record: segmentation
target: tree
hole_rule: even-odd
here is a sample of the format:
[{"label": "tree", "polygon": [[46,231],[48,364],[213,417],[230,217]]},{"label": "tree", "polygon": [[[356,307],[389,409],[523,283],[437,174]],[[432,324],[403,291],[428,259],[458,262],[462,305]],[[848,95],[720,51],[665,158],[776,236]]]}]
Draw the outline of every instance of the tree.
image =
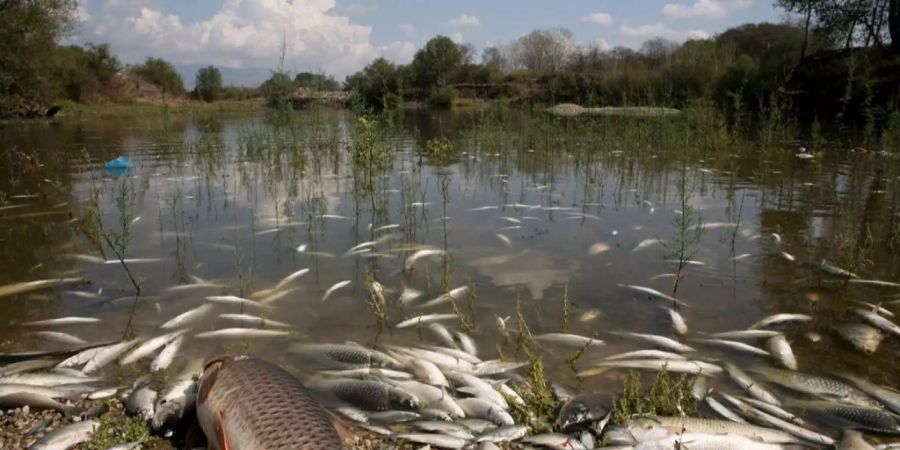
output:
[{"label": "tree", "polygon": [[144,64],[134,66],[131,71],[145,80],[157,86],[162,89],[164,95],[168,93],[176,95],[181,95],[185,92],[183,80],[177,72],[172,64],[160,58],[148,57]]},{"label": "tree", "polygon": [[[896,54],[900,53],[900,0],[777,0],[776,4],[790,12],[804,15],[807,30],[814,19],[817,32],[833,45],[848,48],[853,45],[872,46],[887,49]],[[886,40],[890,40],[890,45],[886,45]],[[801,53],[805,54],[805,47]]]},{"label": "tree", "polygon": [[108,44],[96,45],[88,43],[85,47],[73,46],[60,47],[55,51],[53,64],[54,66],[52,83],[55,89],[54,95],[63,95],[71,100],[80,101],[86,101],[92,99],[95,95],[103,93],[109,94],[108,89],[114,76],[121,70],[122,66],[118,59],[111,53]]},{"label": "tree", "polygon": [[289,73],[283,70],[274,70],[270,78],[261,84],[261,89],[267,100],[268,106],[279,108],[286,107],[295,88],[294,82],[291,78]]},{"label": "tree", "polygon": [[652,39],[645,41],[640,48],[640,52],[655,63],[668,65],[671,61],[671,58],[679,48],[679,44],[661,37],[657,37]]},{"label": "tree", "polygon": [[545,73],[554,73],[560,70],[571,55],[578,51],[578,45],[574,39],[571,31],[563,28],[546,30],[536,30],[516,40],[516,59],[519,64],[528,70]]},{"label": "tree", "polygon": [[397,67],[392,63],[383,58],[378,58],[367,66],[363,70],[348,77],[346,81],[347,88],[358,94],[365,105],[379,109],[383,109],[391,104],[392,99],[396,100],[400,94],[401,84],[401,77]]},{"label": "tree", "polygon": [[218,99],[222,92],[223,84],[222,76],[220,70],[211,65],[207,67],[199,69],[196,75],[195,82],[195,90],[202,100],[209,102]]},{"label": "tree", "polygon": [[446,36],[437,36],[428,41],[424,47],[417,51],[411,64],[412,75],[417,87],[430,90],[436,87],[441,87],[445,85],[453,71],[459,68],[463,62],[464,53],[459,46]]},{"label": "tree", "polygon": [[0,0],[0,103],[3,103],[2,97],[13,96],[24,97],[32,100],[43,101],[49,94],[49,89],[52,88],[50,72],[54,63],[53,55],[60,37],[68,31],[73,23],[76,0]]},{"label": "tree", "polygon": [[310,88],[327,91],[340,90],[340,85],[332,76],[318,73],[305,72],[301,72],[296,75],[294,80],[297,87]]}]

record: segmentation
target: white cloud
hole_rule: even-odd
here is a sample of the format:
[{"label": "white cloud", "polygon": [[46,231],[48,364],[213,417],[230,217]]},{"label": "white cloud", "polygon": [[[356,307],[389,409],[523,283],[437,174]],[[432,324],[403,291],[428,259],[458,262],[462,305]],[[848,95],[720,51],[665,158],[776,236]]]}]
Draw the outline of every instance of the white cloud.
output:
[{"label": "white cloud", "polygon": [[[351,23],[349,16],[334,13],[335,0],[228,0],[208,19],[186,23],[178,16],[164,13],[158,9],[156,0],[109,0],[82,26],[80,38],[85,41],[109,42],[126,63],[138,62],[149,56],[163,57],[177,64],[211,64],[234,68],[271,68],[278,64],[283,42],[285,47],[285,67],[319,67],[329,73],[341,77],[357,70],[379,55],[379,50],[371,41],[371,27]],[[386,47],[403,50],[392,44]]]},{"label": "white cloud", "polygon": [[592,44],[593,47],[602,52],[610,51],[613,47],[609,42],[602,38],[600,38],[595,41]]},{"label": "white cloud", "polygon": [[463,44],[464,42],[464,38],[462,33],[460,32],[454,32],[449,35],[449,38],[454,42],[458,44]]},{"label": "white cloud", "polygon": [[692,5],[688,5],[677,3],[664,4],[663,12],[667,17],[681,19],[711,19],[724,17],[727,13],[727,9],[721,4],[720,0],[695,0]]},{"label": "white cloud", "polygon": [[624,25],[619,27],[619,34],[627,38],[643,40],[661,37],[675,41],[683,41],[689,39],[705,39],[710,37],[709,33],[703,30],[691,30],[686,32],[673,29],[667,27],[661,23],[636,26],[632,26]]},{"label": "white cloud", "polygon": [[601,12],[597,12],[581,18],[582,22],[590,23],[594,24],[603,25],[608,25],[612,23],[613,19],[611,15],[607,13]]},{"label": "white cloud", "polygon": [[411,24],[407,23],[406,23],[399,25],[399,29],[403,32],[405,36],[410,37],[415,33],[415,26]]},{"label": "white cloud", "polygon": [[733,7],[740,9],[744,9],[748,8],[752,6],[754,2],[753,0],[733,0],[731,3]]},{"label": "white cloud", "polygon": [[377,49],[382,57],[400,64],[406,64],[412,61],[414,55],[417,47],[410,41],[397,41],[385,46],[379,46]]},{"label": "white cloud", "polygon": [[461,14],[460,16],[452,19],[448,22],[448,25],[454,28],[472,27],[476,27],[480,25],[480,21],[478,17],[465,14]]}]

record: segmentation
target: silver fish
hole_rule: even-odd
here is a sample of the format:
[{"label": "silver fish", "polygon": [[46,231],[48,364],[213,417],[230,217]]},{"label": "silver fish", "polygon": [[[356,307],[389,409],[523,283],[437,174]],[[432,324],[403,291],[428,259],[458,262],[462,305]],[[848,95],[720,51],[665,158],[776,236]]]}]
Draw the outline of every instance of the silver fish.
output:
[{"label": "silver fish", "polygon": [[774,405],[780,405],[780,403],[773,393],[757,382],[742,370],[735,365],[730,363],[724,363],[723,366],[731,379],[739,386],[746,391],[752,396],[766,403]]},{"label": "silver fish", "polygon": [[528,444],[532,444],[556,450],[586,450],[586,447],[577,439],[568,435],[559,433],[543,433],[543,434],[528,436],[522,439],[521,442]]},{"label": "silver fish", "polygon": [[606,344],[601,340],[590,337],[566,333],[547,333],[533,336],[534,340],[561,345],[575,347],[579,348],[593,346],[602,346]]},{"label": "silver fish", "polygon": [[436,249],[423,249],[417,251],[408,257],[407,258],[404,265],[405,270],[408,271],[412,269],[412,267],[416,261],[422,258],[434,256],[443,255],[446,253],[444,250]]},{"label": "silver fish", "polygon": [[125,408],[128,413],[139,417],[145,421],[151,421],[155,412],[155,403],[157,399],[158,393],[147,386],[143,386],[134,390],[128,397],[125,403]]},{"label": "silver fish", "polygon": [[100,427],[100,422],[91,420],[76,423],[62,427],[46,435],[31,446],[28,450],[65,450],[78,444],[90,440],[94,434]]},{"label": "silver fish", "polygon": [[658,371],[665,370],[672,372],[712,375],[718,374],[722,372],[722,368],[716,365],[701,361],[655,360],[618,360],[614,361],[607,361],[596,363],[593,368],[577,372],[579,377],[595,376],[604,373],[606,369],[613,368],[624,368],[654,370]]},{"label": "silver fish", "polygon": [[97,377],[76,376],[65,374],[59,374],[47,372],[42,373],[22,373],[0,378],[0,384],[22,384],[26,385],[50,387],[71,384],[86,384],[95,383],[102,380]]},{"label": "silver fish", "polygon": [[435,408],[447,412],[451,417],[458,418],[465,417],[465,413],[459,404],[447,393],[442,389],[412,380],[404,380],[386,379],[385,381],[390,384],[411,395],[420,401],[422,406],[429,408]]},{"label": "silver fish", "polygon": [[748,423],[748,422],[722,404],[716,400],[713,396],[709,395],[710,396],[706,396],[704,400],[711,409],[724,418],[734,422],[741,423]]},{"label": "silver fish", "polygon": [[492,442],[497,443],[514,441],[522,438],[528,433],[528,427],[520,425],[509,425],[505,426],[502,426],[476,437],[475,442]]},{"label": "silver fish", "polygon": [[254,329],[246,328],[227,328],[213,331],[200,333],[194,336],[199,339],[224,338],[272,338],[289,336],[289,331],[277,330]]},{"label": "silver fish", "polygon": [[449,347],[457,347],[455,340],[449,330],[445,327],[439,323],[430,323],[426,328],[435,336],[440,343]]},{"label": "silver fish", "polygon": [[874,311],[860,309],[856,309],[855,312],[865,320],[874,326],[891,333],[900,336],[900,326],[883,317]]},{"label": "silver fish", "polygon": [[67,333],[50,331],[41,331],[37,332],[28,333],[28,335],[38,337],[47,340],[66,344],[79,345],[86,344],[87,342],[76,336]]},{"label": "silver fish", "polygon": [[424,295],[424,292],[411,288],[406,287],[402,292],[397,301],[399,305],[404,306],[414,301]]},{"label": "silver fish", "polygon": [[831,423],[841,428],[861,429],[878,433],[900,435],[900,425],[894,415],[879,408],[844,404],[826,401],[803,401],[795,400],[790,402],[790,406],[799,410],[806,414],[817,417],[824,423]]},{"label": "silver fish", "polygon": [[626,359],[659,359],[682,360],[687,360],[684,356],[679,354],[657,350],[638,350],[636,351],[626,352],[606,357],[601,360],[606,361],[610,361]]},{"label": "silver fish", "polygon": [[24,323],[23,326],[53,326],[68,325],[91,324],[100,322],[100,319],[88,317],[79,317],[73,316],[71,317],[64,317]]},{"label": "silver fish", "polygon": [[184,331],[176,331],[155,337],[148,340],[137,346],[119,359],[119,365],[126,365],[131,364],[143,358],[148,356],[174,339],[184,333]]},{"label": "silver fish", "polygon": [[456,314],[427,314],[413,317],[400,322],[394,327],[399,328],[404,328],[416,325],[426,324],[432,322],[450,320],[459,318]]},{"label": "silver fish", "polygon": [[336,291],[351,284],[353,282],[350,280],[344,280],[334,284],[330,288],[325,291],[321,300],[323,302],[325,301]]},{"label": "silver fish", "polygon": [[311,381],[306,385],[311,389],[329,393],[341,401],[369,411],[385,411],[395,409],[415,409],[419,404],[419,399],[413,394],[404,391],[384,382],[372,380],[337,379]]},{"label": "silver fish", "polygon": [[686,335],[688,332],[688,328],[685,320],[681,314],[673,309],[667,307],[663,307],[669,314],[672,324],[674,332],[679,335]]},{"label": "silver fish", "polygon": [[167,428],[174,427],[187,411],[192,411],[195,405],[198,387],[196,382],[191,378],[177,380],[170,385],[159,395],[154,407],[154,412],[150,424],[153,430],[158,431]]},{"label": "silver fish", "polygon": [[711,334],[710,337],[720,339],[763,339],[772,337],[781,334],[780,332],[772,330],[762,330],[751,329],[747,330],[739,330],[722,332]]},{"label": "silver fish", "polygon": [[767,339],[767,347],[771,356],[783,366],[786,368],[793,370],[797,370],[798,367],[796,358],[789,344],[783,334]]},{"label": "silver fish", "polygon": [[900,391],[888,387],[875,384],[858,377],[847,374],[842,374],[841,377],[848,380],[860,390],[873,397],[898,414],[900,414]]},{"label": "silver fish", "polygon": [[160,328],[165,329],[173,329],[186,326],[195,322],[210,312],[213,308],[213,304],[205,304],[187,311],[178,315],[161,325]]},{"label": "silver fish", "polygon": [[812,317],[804,314],[782,313],[784,314],[776,314],[762,319],[751,326],[750,329],[757,329],[762,328],[779,323],[795,321],[811,321]]},{"label": "silver fish", "polygon": [[411,423],[412,426],[421,430],[436,433],[468,440],[472,440],[475,436],[471,430],[465,426],[457,423],[432,420],[427,421],[419,421]]},{"label": "silver fish", "polygon": [[411,359],[410,364],[412,371],[416,378],[425,383],[430,385],[437,386],[450,387],[449,382],[445,376],[437,366],[430,361],[423,359]]},{"label": "silver fish", "polygon": [[264,304],[256,301],[231,295],[226,295],[224,296],[209,296],[205,297],[206,300],[212,302],[217,303],[239,305],[243,305],[252,306],[260,308],[270,308],[270,306]]},{"label": "silver fish", "polygon": [[[491,402],[505,410],[509,409],[508,403],[501,393],[494,389],[492,385],[477,377],[472,375],[451,371],[447,371],[447,377],[452,379],[458,390],[462,386],[467,386],[473,388],[477,398]],[[491,420],[491,418],[467,413],[467,415],[473,415]],[[503,425],[503,423],[498,423],[498,425]],[[464,411],[467,408],[463,407]]]},{"label": "silver fish", "polygon": [[842,439],[836,444],[836,450],[875,450],[875,447],[866,442],[860,432],[855,430],[843,430]]},{"label": "silver fish", "polygon": [[661,347],[682,353],[695,352],[693,348],[667,337],[657,335],[636,333],[632,332],[619,333],[619,334],[636,339],[645,341]]},{"label": "silver fish", "polygon": [[231,320],[243,323],[249,325],[253,325],[262,327],[267,326],[288,328],[291,325],[281,322],[275,321],[265,317],[257,316],[246,314],[220,314],[219,318],[227,320]]},{"label": "silver fish", "polygon": [[477,357],[478,351],[477,346],[474,339],[470,336],[460,331],[454,331],[454,335],[455,339],[458,344],[459,348],[466,352],[474,357]]},{"label": "silver fish", "polygon": [[682,301],[651,288],[642,286],[632,285],[619,284],[619,286],[630,289],[649,295],[653,297],[657,297],[671,302],[679,305],[688,306]]},{"label": "silver fish", "polygon": [[776,369],[765,367],[752,367],[750,371],[761,375],[768,380],[798,392],[816,396],[839,400],[843,402],[864,406],[881,407],[879,403],[874,401],[861,391],[843,382],[831,378],[787,370]]},{"label": "silver fish", "polygon": [[460,299],[469,291],[469,286],[462,286],[453,289],[433,299],[418,306],[417,308],[422,309],[439,305]]},{"label": "silver fish", "polygon": [[53,410],[61,412],[67,417],[80,414],[81,409],[75,406],[61,403],[48,396],[33,393],[21,392],[0,396],[0,410],[7,410],[27,406],[33,410]]},{"label": "silver fish", "polygon": [[151,372],[155,372],[160,370],[164,370],[170,366],[181,347],[185,338],[182,334],[167,343],[164,348],[153,360],[150,366]]},{"label": "silver fish", "polygon": [[469,444],[471,441],[467,439],[440,434],[411,433],[395,434],[394,438],[446,449],[461,449]]},{"label": "silver fish", "polygon": [[762,356],[768,356],[769,352],[754,346],[741,342],[722,339],[694,339],[691,341],[709,345],[723,347],[744,352]]},{"label": "silver fish", "polygon": [[859,350],[865,353],[870,354],[875,352],[884,338],[884,334],[878,329],[866,324],[858,323],[845,323],[836,328],[839,335]]}]

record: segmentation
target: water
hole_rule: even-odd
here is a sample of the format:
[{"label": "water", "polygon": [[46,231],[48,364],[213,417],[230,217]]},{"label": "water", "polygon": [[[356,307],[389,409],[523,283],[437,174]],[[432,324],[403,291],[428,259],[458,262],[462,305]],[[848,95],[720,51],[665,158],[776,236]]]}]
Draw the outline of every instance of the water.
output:
[{"label": "water", "polygon": [[[547,127],[545,119],[527,116],[506,118],[505,133],[479,126],[479,113],[413,113],[388,134],[392,164],[382,173],[355,172],[350,148],[354,118],[345,112],[308,113],[290,128],[273,127],[263,116],[164,121],[145,119],[3,125],[0,143],[4,157],[0,185],[9,205],[25,205],[0,211],[0,284],[64,276],[82,276],[91,283],[0,298],[0,342],[4,350],[64,348],[26,334],[22,322],[74,315],[102,318],[102,325],[61,328],[89,341],[111,341],[126,335],[153,336],[162,322],[202,303],[206,295],[250,295],[305,267],[311,271],[289,285],[294,290],[262,311],[234,306],[218,306],[216,313],[259,313],[294,326],[291,339],[245,341],[187,341],[186,355],[202,359],[224,351],[252,351],[299,371],[287,350],[293,342],[419,343],[428,333],[380,327],[369,306],[368,279],[382,283],[391,304],[406,286],[426,292],[420,303],[457,286],[471,285],[475,295],[459,300],[457,309],[469,319],[483,357],[517,357],[515,344],[505,343],[496,323],[499,316],[514,330],[520,313],[532,333],[567,331],[604,339],[609,345],[588,350],[574,366],[582,368],[603,355],[648,347],[608,333],[622,330],[673,336],[664,305],[618,285],[645,285],[672,295],[677,264],[679,241],[698,264],[685,265],[677,291],[691,335],[746,328],[766,315],[783,312],[811,314],[812,323],[783,325],[803,370],[821,372],[847,370],[892,386],[900,386],[895,364],[900,338],[888,336],[874,355],[861,355],[831,329],[852,317],[853,301],[887,302],[900,298],[900,289],[855,285],[824,278],[809,267],[824,259],[872,279],[900,282],[900,192],[896,157],[838,150],[804,161],[791,148],[770,150],[682,145],[654,145],[653,135],[633,134],[633,142],[604,127],[634,125],[610,121],[592,135],[575,121]],[[92,263],[70,257],[75,253],[115,260],[105,243],[104,254],[79,224],[90,211],[92,192],[98,192],[104,228],[115,239],[124,210],[131,231],[125,257],[159,260],[128,264],[143,292],[136,304],[133,285],[120,264]],[[622,370],[579,381],[566,361],[579,350],[539,344],[550,378],[586,390],[620,390]],[[420,259],[411,271],[403,271],[405,257],[422,245],[447,250],[447,256]],[[697,345],[703,357],[725,357],[746,364],[769,364],[764,359]],[[447,157],[425,155],[426,142],[437,135],[449,138],[457,150]],[[223,284],[227,287],[167,293],[169,287],[192,282],[192,276]],[[132,157],[136,167],[128,173],[105,172],[102,163],[121,155]],[[378,256],[343,256],[352,246],[391,234],[373,250]],[[212,316],[194,326],[193,333],[236,325]],[[343,279],[353,283],[321,302],[324,290]],[[668,242],[633,252],[637,243],[652,237]],[[688,234],[679,239],[680,212],[687,210]],[[388,324],[398,323],[404,313],[390,306]],[[405,312],[447,313],[450,305]],[[595,256],[587,250],[598,242],[610,248]],[[708,226],[701,234],[692,233],[698,220]],[[374,229],[391,223],[400,227],[377,233]]]}]

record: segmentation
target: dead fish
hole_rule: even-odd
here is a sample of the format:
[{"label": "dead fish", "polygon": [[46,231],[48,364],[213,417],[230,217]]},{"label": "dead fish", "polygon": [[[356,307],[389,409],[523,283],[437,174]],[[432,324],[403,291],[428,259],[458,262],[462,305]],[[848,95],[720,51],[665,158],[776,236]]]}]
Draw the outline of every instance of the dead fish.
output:
[{"label": "dead fish", "polygon": [[864,406],[880,407],[881,405],[859,390],[846,383],[831,378],[788,370],[776,369],[765,367],[753,367],[748,370],[761,375],[767,380],[798,392],[825,398],[835,399],[844,402]]},{"label": "dead fish", "polygon": [[449,382],[441,370],[433,362],[423,359],[410,359],[410,367],[416,378],[425,383],[434,386],[450,387]]},{"label": "dead fish", "polygon": [[438,321],[442,321],[456,319],[459,317],[454,314],[427,314],[413,317],[400,322],[394,327],[399,328],[404,328],[416,325],[420,325]]},{"label": "dead fish", "polygon": [[303,344],[295,346],[290,349],[291,353],[297,354],[301,357],[303,365],[312,369],[325,370],[330,369],[339,370],[363,368],[368,368],[373,366],[396,367],[400,365],[397,360],[381,352],[367,348],[357,344]]},{"label": "dead fish", "polygon": [[257,307],[262,308],[270,308],[270,306],[264,304],[256,301],[231,295],[226,295],[224,296],[209,296],[205,297],[206,300],[211,302],[225,304],[240,305],[244,305]]},{"label": "dead fish", "polygon": [[456,341],[460,349],[473,356],[473,357],[477,357],[478,351],[477,346],[474,339],[470,336],[460,331],[454,331],[453,333]]},{"label": "dead fish", "polygon": [[578,440],[568,435],[560,433],[542,433],[544,434],[533,435],[524,437],[521,442],[557,450],[586,450],[586,447]]},{"label": "dead fish", "polygon": [[453,289],[435,298],[418,306],[417,308],[422,309],[439,305],[460,299],[463,296],[467,294],[469,290],[469,286],[462,286]]},{"label": "dead fish", "polygon": [[792,262],[793,262],[797,259],[794,256],[789,253],[785,251],[783,251],[779,253],[780,256],[786,260]]},{"label": "dead fish", "polygon": [[492,442],[497,443],[514,441],[520,439],[526,435],[529,427],[521,425],[509,425],[507,426],[502,426],[476,437],[476,442]]},{"label": "dead fish", "polygon": [[487,419],[501,426],[514,424],[513,418],[499,404],[479,398],[468,398],[455,401],[462,409],[467,417],[475,417]]},{"label": "dead fish", "polygon": [[702,361],[686,360],[617,360],[613,361],[604,361],[594,364],[594,368],[586,369],[578,372],[577,376],[581,377],[596,376],[605,373],[608,368],[619,368],[653,370],[658,371],[665,370],[672,372],[713,375],[718,374],[722,372],[722,368],[714,364],[708,363]]},{"label": "dead fish", "polygon": [[896,413],[900,414],[900,392],[892,388],[875,384],[858,377],[847,374],[840,374],[841,377],[849,381],[857,388],[876,399],[892,410]]},{"label": "dead fish", "polygon": [[594,346],[602,346],[606,344],[601,340],[590,337],[573,334],[563,333],[547,333],[533,336],[534,340],[557,344],[565,346],[578,347],[578,348]]},{"label": "dead fish", "polygon": [[446,449],[461,449],[468,445],[471,441],[467,439],[441,434],[411,433],[404,433],[402,434],[395,434],[393,437],[397,439],[407,440],[408,441]]},{"label": "dead fish", "polygon": [[33,359],[0,366],[0,377],[5,376],[12,375],[23,372],[29,372],[48,368],[52,367],[56,364],[56,360],[46,359]]},{"label": "dead fish", "polygon": [[677,311],[671,308],[663,307],[662,309],[666,310],[669,314],[670,318],[672,322],[673,329],[677,335],[686,335],[688,332],[688,328],[685,320],[681,314]]},{"label": "dead fish", "polygon": [[82,339],[68,333],[48,331],[27,333],[27,335],[33,336],[47,340],[60,343],[77,345],[86,344],[87,342]]},{"label": "dead fish", "polygon": [[414,301],[424,295],[424,292],[411,288],[407,287],[402,291],[397,301],[400,306],[404,306]]},{"label": "dead fish", "polygon": [[663,244],[665,241],[661,239],[655,238],[645,239],[638,243],[631,251],[635,252],[651,247],[651,246]]},{"label": "dead fish", "polygon": [[611,406],[612,405],[610,396],[605,394],[582,394],[570,400],[563,405],[560,410],[555,421],[556,427],[562,430],[579,427],[584,425],[593,424],[601,421],[608,420]]},{"label": "dead fish", "polygon": [[876,351],[884,337],[883,333],[878,329],[866,324],[858,323],[846,323],[836,327],[839,335],[855,347],[865,353],[870,354]]},{"label": "dead fish", "polygon": [[788,369],[795,370],[798,368],[796,358],[788,342],[784,335],[778,335],[772,337],[767,340],[767,347],[771,356],[783,366]]},{"label": "dead fish", "polygon": [[56,279],[47,279],[16,283],[4,286],[0,286],[0,297],[5,297],[54,287],[67,284],[73,284],[84,283],[86,280],[82,278],[58,278]]},{"label": "dead fish", "polygon": [[385,411],[397,409],[414,409],[419,406],[419,401],[415,396],[384,382],[373,380],[341,379],[323,379],[310,381],[307,385],[310,389],[327,393],[342,402],[370,411]]},{"label": "dead fish", "polygon": [[151,354],[185,332],[186,331],[181,330],[155,337],[145,341],[123,356],[119,361],[119,365],[126,365],[131,364]]},{"label": "dead fish", "polygon": [[219,318],[227,320],[231,320],[250,325],[253,325],[262,327],[266,326],[279,327],[291,327],[288,324],[272,320],[265,317],[243,314],[220,314]]},{"label": "dead fish", "polygon": [[458,347],[453,336],[448,329],[439,323],[435,323],[431,323],[426,327],[437,339],[442,344],[448,347]]},{"label": "dead fish", "polygon": [[682,355],[674,353],[657,350],[639,350],[635,351],[627,352],[609,356],[602,359],[604,361],[610,361],[628,359],[660,359],[683,360],[687,359]]},{"label": "dead fish", "polygon": [[47,434],[29,447],[29,450],[64,450],[73,447],[78,444],[85,442],[91,439],[100,426],[99,421],[89,420],[61,427]]},{"label": "dead fish", "polygon": [[351,284],[353,282],[350,280],[345,280],[336,283],[326,290],[321,300],[322,302],[326,301],[329,296],[339,289],[340,289]]},{"label": "dead fish", "polygon": [[750,329],[748,330],[740,330],[721,332],[710,335],[710,337],[720,339],[764,339],[772,337],[783,333],[772,330],[762,330]]},{"label": "dead fish", "polygon": [[865,284],[884,287],[900,288],[900,283],[891,282],[879,280],[863,279],[854,278],[849,280],[848,279],[848,283],[861,284]]},{"label": "dead fish", "polygon": [[640,292],[669,301],[676,304],[687,306],[685,303],[668,295],[662,293],[654,289],[642,286],[630,285],[619,284],[618,286],[631,289]]},{"label": "dead fish", "polygon": [[88,317],[73,317],[64,317],[24,323],[23,326],[57,326],[68,325],[91,324],[100,322],[100,319]]},{"label": "dead fish", "polygon": [[722,339],[692,339],[692,342],[702,343],[708,345],[723,347],[744,352],[762,356],[768,356],[769,352],[754,346],[741,342]]},{"label": "dead fish", "polygon": [[163,261],[162,259],[158,258],[128,258],[121,260],[118,259],[106,260],[105,259],[104,263],[109,265],[114,264],[140,264],[157,263]]},{"label": "dead fish", "polygon": [[667,337],[657,335],[636,333],[632,332],[620,332],[615,334],[625,336],[644,341],[649,342],[655,345],[678,352],[683,353],[693,352],[696,350],[691,347]]},{"label": "dead fish", "polygon": [[841,428],[861,429],[878,433],[900,435],[900,424],[891,413],[885,411],[881,408],[842,404],[828,401],[808,401],[792,400],[789,406],[802,410],[804,414],[810,414],[818,418],[824,423],[832,423]]},{"label": "dead fish", "polygon": [[858,275],[846,270],[828,263],[826,260],[822,260],[822,262],[815,266],[815,270],[829,276],[841,278],[859,278]]},{"label": "dead fish", "polygon": [[[208,362],[200,379],[200,386],[197,401],[197,417],[212,446],[221,450],[235,449],[269,448],[276,441],[280,447],[304,450],[334,450],[343,449],[343,444],[325,412],[297,379],[279,367],[248,355],[217,357]],[[278,426],[287,422],[292,426]]]},{"label": "dead fish", "polygon": [[734,364],[724,362],[723,366],[730,378],[739,386],[752,396],[768,404],[777,405],[781,404],[775,396],[767,389]]},{"label": "dead fish", "polygon": [[179,421],[184,417],[185,412],[193,410],[196,402],[197,392],[197,383],[192,378],[188,377],[177,380],[172,383],[159,395],[154,407],[154,413],[150,423],[152,429],[158,431],[176,426]]},{"label": "dead fish", "polygon": [[813,442],[822,445],[834,445],[834,440],[830,437],[825,435],[779,418],[757,409],[732,396],[723,393],[721,396],[738,408],[747,417],[764,424],[784,431],[806,441]]},{"label": "dead fish", "polygon": [[172,293],[185,291],[197,289],[205,289],[224,288],[225,286],[224,284],[205,282],[196,282],[198,283],[183,284],[172,286],[165,289],[164,292]]},{"label": "dead fish", "polygon": [[200,333],[194,336],[199,339],[224,338],[239,338],[243,339],[248,338],[267,338],[284,337],[290,334],[288,331],[278,330],[254,329],[246,328],[228,328],[218,330]]},{"label": "dead fish", "polygon": [[836,448],[838,450],[874,450],[876,449],[863,439],[862,433],[855,430],[844,429],[841,440],[837,443]]},{"label": "dead fish", "polygon": [[797,321],[811,321],[812,317],[808,315],[804,314],[782,313],[784,314],[776,314],[765,318],[757,322],[750,327],[750,329],[758,329],[779,323]]},{"label": "dead fish", "polygon": [[0,410],[7,410],[27,406],[34,410],[53,410],[61,412],[67,417],[80,414],[81,409],[75,406],[61,403],[48,396],[26,392],[19,392],[0,396]]},{"label": "dead fish", "polygon": [[123,342],[98,349],[96,353],[92,354],[90,358],[85,364],[82,372],[91,373],[104,367],[115,360],[139,342],[141,339],[135,339],[133,340]]},{"label": "dead fish", "polygon": [[602,242],[598,242],[591,245],[588,249],[588,254],[594,256],[602,254],[610,250],[612,246]]},{"label": "dead fish", "polygon": [[411,270],[415,262],[420,259],[433,256],[443,255],[446,253],[444,250],[436,249],[423,249],[417,251],[408,257],[407,258],[404,265],[405,270],[407,271]]},{"label": "dead fish", "polygon": [[137,416],[146,421],[151,421],[155,412],[155,403],[158,396],[157,392],[148,386],[143,386],[134,390],[128,397],[125,403],[125,409],[129,414]]},{"label": "dead fish", "polygon": [[881,316],[877,312],[861,309],[856,309],[855,313],[874,326],[891,333],[900,336],[900,326]]},{"label": "dead fish", "polygon": [[164,370],[170,366],[181,347],[184,340],[184,335],[179,335],[172,340],[165,344],[165,346],[151,363],[150,368],[151,372],[155,372],[160,370]]},{"label": "dead fish", "polygon": [[472,440],[475,436],[472,430],[461,424],[453,422],[448,422],[437,420],[425,420],[411,423],[410,425],[421,430],[459,438],[463,439]]},{"label": "dead fish", "polygon": [[716,400],[713,396],[709,395],[704,398],[704,400],[711,409],[724,418],[737,423],[749,423],[738,415]]}]

